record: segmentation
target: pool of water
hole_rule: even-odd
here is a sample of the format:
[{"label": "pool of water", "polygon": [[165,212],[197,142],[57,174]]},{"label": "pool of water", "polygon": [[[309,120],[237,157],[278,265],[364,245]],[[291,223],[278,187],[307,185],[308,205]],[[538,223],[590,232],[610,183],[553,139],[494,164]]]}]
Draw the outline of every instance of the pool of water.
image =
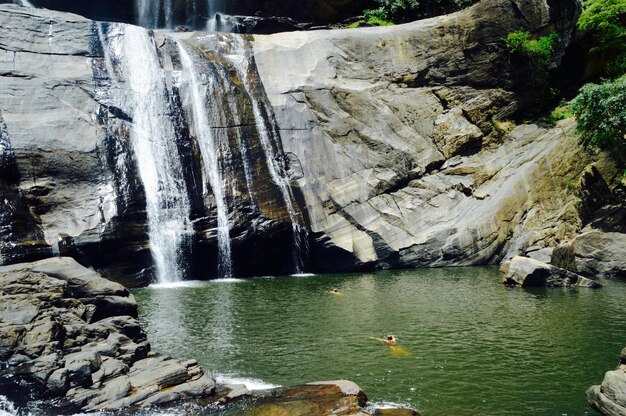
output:
[{"label": "pool of water", "polygon": [[[404,404],[418,409],[424,416],[447,415],[576,415],[595,414],[586,404],[585,391],[590,385],[600,383],[605,372],[616,367],[621,349],[626,345],[626,322],[623,318],[626,295],[625,282],[602,280],[604,289],[513,289],[503,286],[497,268],[449,268],[395,271],[364,274],[270,277],[252,279],[186,283],[176,287],[152,287],[133,291],[140,306],[140,318],[155,350],[181,358],[196,358],[210,374],[220,380],[244,380],[257,386],[274,385],[291,385],[320,380],[348,379],[360,384],[372,402]],[[395,334],[399,345],[392,347],[371,338]],[[341,294],[329,293],[335,287]]]}]

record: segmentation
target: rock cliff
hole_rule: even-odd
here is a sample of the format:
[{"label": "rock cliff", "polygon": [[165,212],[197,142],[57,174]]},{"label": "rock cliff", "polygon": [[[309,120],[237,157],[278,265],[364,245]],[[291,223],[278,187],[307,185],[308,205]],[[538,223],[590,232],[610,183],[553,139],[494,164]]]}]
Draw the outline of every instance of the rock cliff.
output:
[{"label": "rock cliff", "polygon": [[[3,5],[0,9],[0,112],[5,122],[3,141],[10,142],[11,159],[18,176],[9,186],[30,230],[38,253],[69,255],[130,286],[145,284],[153,277],[157,243],[153,236],[158,215],[151,214],[150,186],[137,150],[138,130],[142,127],[130,61],[119,49],[131,32],[146,38],[156,63],[155,82],[163,87],[163,116],[170,120],[171,141],[155,185],[179,187],[178,194],[155,204],[179,204],[187,217],[177,231],[175,252],[185,254],[178,264],[192,277],[218,276],[225,229],[235,275],[288,273],[295,270],[340,271],[376,268],[487,264],[559,243],[573,237],[580,224],[574,196],[565,184],[579,176],[590,158],[576,147],[572,121],[550,129],[524,124],[507,131],[493,125],[532,104],[535,97],[504,49],[502,38],[519,27],[538,33],[557,29],[560,38],[552,64],[557,66],[573,34],[577,3],[564,0],[558,2],[486,0],[462,12],[394,27],[291,33],[263,36],[148,33],[118,25],[98,24],[75,15]],[[192,89],[194,82],[205,88],[210,129],[215,132],[216,160],[204,149]],[[25,237],[5,232],[0,254],[5,263],[15,262],[5,247],[25,242]],[[218,191],[207,170],[217,164],[224,188]],[[159,176],[178,171],[172,180]],[[199,75],[189,74],[189,61]]]}]

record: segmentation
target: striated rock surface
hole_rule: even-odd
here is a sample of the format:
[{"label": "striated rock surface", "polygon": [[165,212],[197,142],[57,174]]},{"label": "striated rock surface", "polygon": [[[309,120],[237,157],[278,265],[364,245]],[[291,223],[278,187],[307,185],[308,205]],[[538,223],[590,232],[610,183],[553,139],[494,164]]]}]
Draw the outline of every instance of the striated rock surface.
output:
[{"label": "striated rock surface", "polygon": [[601,414],[607,416],[620,416],[626,414],[626,347],[621,351],[620,363],[616,370],[608,371],[605,376],[601,385],[597,385],[590,387],[587,391],[587,400],[592,407]]},{"label": "striated rock surface", "polygon": [[586,276],[598,276],[626,278],[626,233],[604,232],[597,230],[588,230],[569,241],[557,246],[552,255],[552,263],[558,266]]},{"label": "striated rock surface", "polygon": [[590,159],[577,149],[570,121],[550,130],[530,125],[519,126],[503,136],[493,130],[491,121],[503,119],[529,104],[500,41],[510,31],[523,27],[540,30],[556,18],[562,45],[573,34],[565,16],[573,17],[575,5],[563,2],[560,15],[543,2],[482,2],[459,13],[388,28],[370,28],[352,32],[333,31],[255,36],[254,51],[259,73],[275,112],[285,150],[296,155],[302,164],[304,177],[296,182],[304,198],[312,232],[312,262],[317,270],[325,271],[372,267],[376,268],[489,264],[526,251],[529,247],[547,248],[573,237],[580,224],[574,195],[564,187],[569,178],[576,178]]},{"label": "striated rock surface", "polygon": [[[203,279],[217,274],[220,227],[227,223],[235,275],[291,273],[300,268],[319,272],[398,267],[479,265],[554,246],[573,237],[580,224],[574,196],[564,184],[578,177],[590,160],[576,145],[571,120],[551,129],[530,125],[517,126],[507,133],[491,126],[530,104],[534,97],[512,65],[501,40],[509,31],[522,28],[539,33],[555,28],[560,36],[553,64],[557,65],[573,33],[577,4],[571,0],[518,2],[489,0],[458,13],[393,27],[289,33],[266,36],[146,33],[159,73],[152,74],[163,86],[163,116],[170,119],[174,145],[166,154],[184,168],[175,181],[182,191],[168,202],[187,200],[188,215],[183,243],[176,252],[186,255],[179,263],[187,275]],[[19,177],[14,185],[47,245],[128,286],[145,285],[154,275],[154,241],[150,241],[145,186],[140,178],[134,133],[140,124],[128,99],[134,93],[120,44],[128,33],[138,34],[123,25],[98,24],[74,15],[4,5],[0,7],[0,37],[5,51],[0,57],[0,105]],[[218,160],[209,163],[201,157],[202,147],[188,88],[190,75],[184,72],[179,45],[191,51],[190,58],[203,88],[205,109],[218,109],[209,121],[220,147]],[[219,197],[207,179],[207,168],[218,164],[226,215],[218,217]]]},{"label": "striated rock surface", "polygon": [[[61,409],[72,411],[116,410],[133,405],[147,406],[171,402],[184,398],[202,397],[212,394],[216,382],[205,376],[195,360],[183,362],[150,351],[150,346],[137,320],[137,305],[132,295],[121,285],[102,278],[92,270],[86,269],[70,258],[53,258],[36,262],[0,267],[0,373],[4,381],[0,385],[0,394],[11,398],[20,393],[20,387],[29,390],[34,396],[60,400],[53,402]],[[8,383],[5,377],[12,377]]]},{"label": "striated rock surface", "polygon": [[598,288],[602,287],[602,285],[592,280],[563,269],[529,258],[516,256],[509,262],[504,263],[500,268],[504,275],[503,283],[507,285],[525,287],[575,287]]}]

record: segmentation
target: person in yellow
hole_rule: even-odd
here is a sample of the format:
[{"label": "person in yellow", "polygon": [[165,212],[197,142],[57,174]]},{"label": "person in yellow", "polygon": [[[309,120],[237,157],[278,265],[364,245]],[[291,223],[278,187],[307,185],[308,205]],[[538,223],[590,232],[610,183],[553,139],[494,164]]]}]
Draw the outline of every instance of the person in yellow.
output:
[{"label": "person in yellow", "polygon": [[387,335],[387,337],[385,339],[381,338],[377,338],[373,337],[370,339],[372,339],[386,343],[388,345],[395,345],[397,344],[397,340],[395,336],[393,335]]}]

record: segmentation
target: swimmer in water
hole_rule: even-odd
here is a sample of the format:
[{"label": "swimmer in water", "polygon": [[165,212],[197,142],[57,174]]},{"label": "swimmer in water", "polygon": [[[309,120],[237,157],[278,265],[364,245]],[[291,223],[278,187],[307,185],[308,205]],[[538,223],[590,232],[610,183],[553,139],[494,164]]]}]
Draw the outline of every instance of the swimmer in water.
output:
[{"label": "swimmer in water", "polygon": [[343,293],[339,292],[340,291],[336,288],[334,288],[328,293],[336,295],[343,296]]},{"label": "swimmer in water", "polygon": [[387,343],[385,344],[389,345],[396,345],[397,343],[397,338],[393,335],[387,335],[387,337],[385,339],[372,337],[370,338],[381,342]]}]

